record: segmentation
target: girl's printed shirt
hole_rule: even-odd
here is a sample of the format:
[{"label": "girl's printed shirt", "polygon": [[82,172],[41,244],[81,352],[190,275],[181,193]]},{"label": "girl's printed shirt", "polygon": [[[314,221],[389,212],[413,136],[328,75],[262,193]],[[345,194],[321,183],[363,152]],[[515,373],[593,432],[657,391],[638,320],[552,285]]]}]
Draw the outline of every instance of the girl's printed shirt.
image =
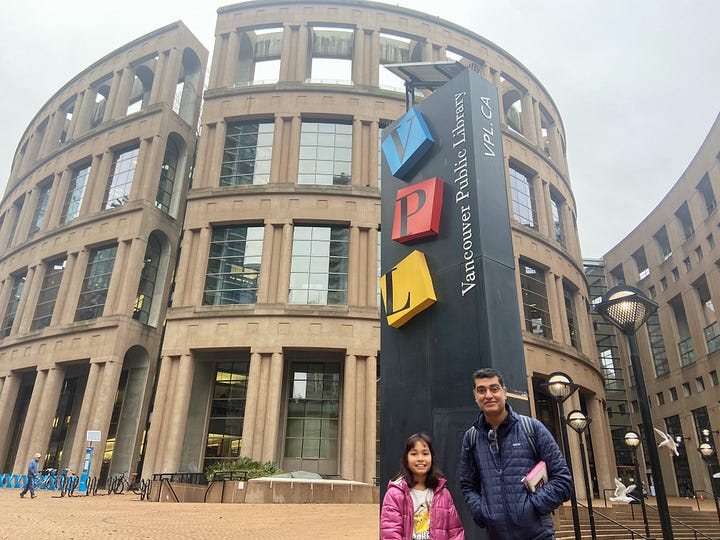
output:
[{"label": "girl's printed shirt", "polygon": [[433,490],[428,488],[424,490],[418,490],[412,489],[411,494],[414,505],[413,530],[412,540],[430,540],[430,513],[432,502]]}]

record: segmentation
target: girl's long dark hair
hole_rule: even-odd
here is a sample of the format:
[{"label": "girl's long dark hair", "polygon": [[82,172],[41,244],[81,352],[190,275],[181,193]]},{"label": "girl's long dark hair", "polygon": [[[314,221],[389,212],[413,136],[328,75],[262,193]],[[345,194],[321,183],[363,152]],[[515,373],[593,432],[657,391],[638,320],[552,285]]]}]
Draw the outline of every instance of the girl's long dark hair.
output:
[{"label": "girl's long dark hair", "polygon": [[414,447],[417,442],[424,442],[428,447],[432,459],[432,463],[426,478],[426,486],[434,490],[437,487],[439,478],[444,478],[444,475],[437,462],[431,438],[427,433],[414,433],[406,441],[402,455],[401,464],[401,470],[397,477],[404,477],[408,486],[411,488],[416,484],[409,466],[408,461],[408,453]]}]

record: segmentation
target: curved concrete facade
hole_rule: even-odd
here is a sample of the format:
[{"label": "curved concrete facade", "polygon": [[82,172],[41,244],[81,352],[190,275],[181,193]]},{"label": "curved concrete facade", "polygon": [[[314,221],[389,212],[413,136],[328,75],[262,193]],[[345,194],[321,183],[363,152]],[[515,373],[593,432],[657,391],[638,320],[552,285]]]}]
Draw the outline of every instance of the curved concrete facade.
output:
[{"label": "curved concrete facade", "polygon": [[[274,463],[286,470],[312,470],[327,476],[370,482],[376,478],[378,382],[381,355],[377,281],[380,225],[379,141],[382,129],[405,112],[404,88],[389,89],[382,64],[458,59],[497,85],[502,101],[503,140],[518,290],[532,411],[560,436],[556,409],[539,385],[554,371],[568,372],[581,389],[566,404],[566,411],[582,407],[593,420],[590,429],[597,491],[613,486],[614,461],[603,403],[604,391],[587,307],[588,297],[575,222],[576,210],[566,162],[564,128],[557,108],[542,84],[509,53],[467,29],[415,11],[373,2],[259,0],[219,9],[212,63],[204,96],[200,135],[191,187],[182,203],[184,218],[169,310],[158,314],[166,324],[154,402],[142,467],[144,477],[158,472],[201,471],[209,464],[241,456]],[[18,365],[6,370],[4,359],[11,357],[10,341],[27,338],[20,325],[0,345],[0,373],[51,371],[54,365],[27,360],[24,346],[13,349]],[[22,195],[30,198],[47,174],[39,172],[16,179],[1,206],[8,224]],[[104,218],[125,213],[133,204],[132,199],[120,209],[97,213],[76,238],[105,231],[106,239],[114,238],[121,224]],[[2,260],[4,305],[15,291],[13,278],[30,263],[9,263],[18,249],[14,248]],[[131,273],[123,273],[124,287],[108,292],[109,300],[130,310],[134,293]],[[35,268],[60,250],[50,243],[34,244]],[[178,221],[169,220],[164,230],[170,258],[175,256]],[[70,343],[76,327],[60,326],[48,347]],[[136,215],[143,225],[159,212],[145,207]],[[115,350],[102,360],[120,363],[127,352]],[[141,255],[144,249],[130,242],[124,256]],[[73,274],[82,279],[86,261],[75,262]],[[27,158],[18,155],[13,172],[26,169]],[[570,437],[574,461],[579,464],[577,437]],[[109,389],[118,383],[90,370]],[[149,130],[139,144],[151,144],[158,135]],[[145,197],[151,207],[154,188],[147,187]],[[20,295],[20,309],[35,302]],[[144,337],[154,329],[137,325]],[[39,114],[29,133],[47,116]],[[0,242],[11,236],[3,225]],[[164,152],[149,153],[158,161]]]},{"label": "curved concrete facade", "polygon": [[[719,442],[716,433],[720,426],[720,385],[718,381],[717,364],[720,353],[720,328],[716,308],[720,303],[720,258],[716,242],[720,239],[717,197],[720,191],[720,120],[718,116],[698,151],[682,175],[658,205],[638,226],[603,257],[610,286],[625,283],[638,288],[660,305],[656,315],[637,334],[640,357],[655,427],[682,439],[679,456],[673,458],[663,451],[660,455],[664,484],[669,495],[692,496],[695,489],[713,492],[708,470],[697,448],[706,439],[701,430],[711,429],[710,440],[715,448]],[[625,380],[631,380],[629,356],[624,340],[620,339],[621,345],[616,355],[625,373]],[[628,385],[631,400],[635,401],[632,412],[634,425],[641,423],[634,386]],[[712,456],[710,463],[717,469],[717,456]]]},{"label": "curved concrete facade", "polygon": [[4,471],[23,472],[32,453],[42,452],[46,466],[81,469],[88,430],[100,432],[91,471],[93,475],[130,471],[137,464],[157,364],[168,295],[181,228],[188,173],[192,162],[207,52],[182,23],[175,23],[142,37],[107,55],[68,82],[38,112],[20,141],[0,210],[0,269],[3,327],[0,355],[0,463]]}]

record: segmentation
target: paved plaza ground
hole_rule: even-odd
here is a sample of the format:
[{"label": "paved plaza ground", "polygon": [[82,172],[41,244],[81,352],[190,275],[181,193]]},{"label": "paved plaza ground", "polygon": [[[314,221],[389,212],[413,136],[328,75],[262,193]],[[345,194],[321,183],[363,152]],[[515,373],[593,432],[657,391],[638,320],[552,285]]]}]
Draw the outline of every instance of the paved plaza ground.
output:
[{"label": "paved plaza ground", "polygon": [[299,504],[236,504],[160,503],[141,501],[137,495],[129,494],[88,497],[82,496],[60,498],[51,492],[38,490],[36,499],[20,498],[18,489],[0,489],[0,508],[1,513],[0,540],[41,539],[90,539],[113,538],[152,539],[208,539],[217,540],[228,538],[275,540],[301,540],[378,539],[379,508],[374,504],[321,505]]}]

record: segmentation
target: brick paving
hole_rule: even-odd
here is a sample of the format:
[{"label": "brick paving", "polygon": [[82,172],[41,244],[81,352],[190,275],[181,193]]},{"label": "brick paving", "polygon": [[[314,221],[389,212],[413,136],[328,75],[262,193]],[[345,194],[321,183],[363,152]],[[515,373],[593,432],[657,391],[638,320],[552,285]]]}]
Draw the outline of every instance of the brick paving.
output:
[{"label": "brick paving", "polygon": [[19,489],[0,489],[0,539],[14,540],[39,538],[78,539],[120,538],[143,539],[213,539],[235,538],[271,540],[307,540],[378,539],[379,507],[374,504],[319,505],[301,504],[242,504],[160,503],[141,501],[134,493],[90,497],[82,496],[60,498],[52,492],[38,490],[36,499],[31,499],[28,493],[24,499],[19,498]]}]

